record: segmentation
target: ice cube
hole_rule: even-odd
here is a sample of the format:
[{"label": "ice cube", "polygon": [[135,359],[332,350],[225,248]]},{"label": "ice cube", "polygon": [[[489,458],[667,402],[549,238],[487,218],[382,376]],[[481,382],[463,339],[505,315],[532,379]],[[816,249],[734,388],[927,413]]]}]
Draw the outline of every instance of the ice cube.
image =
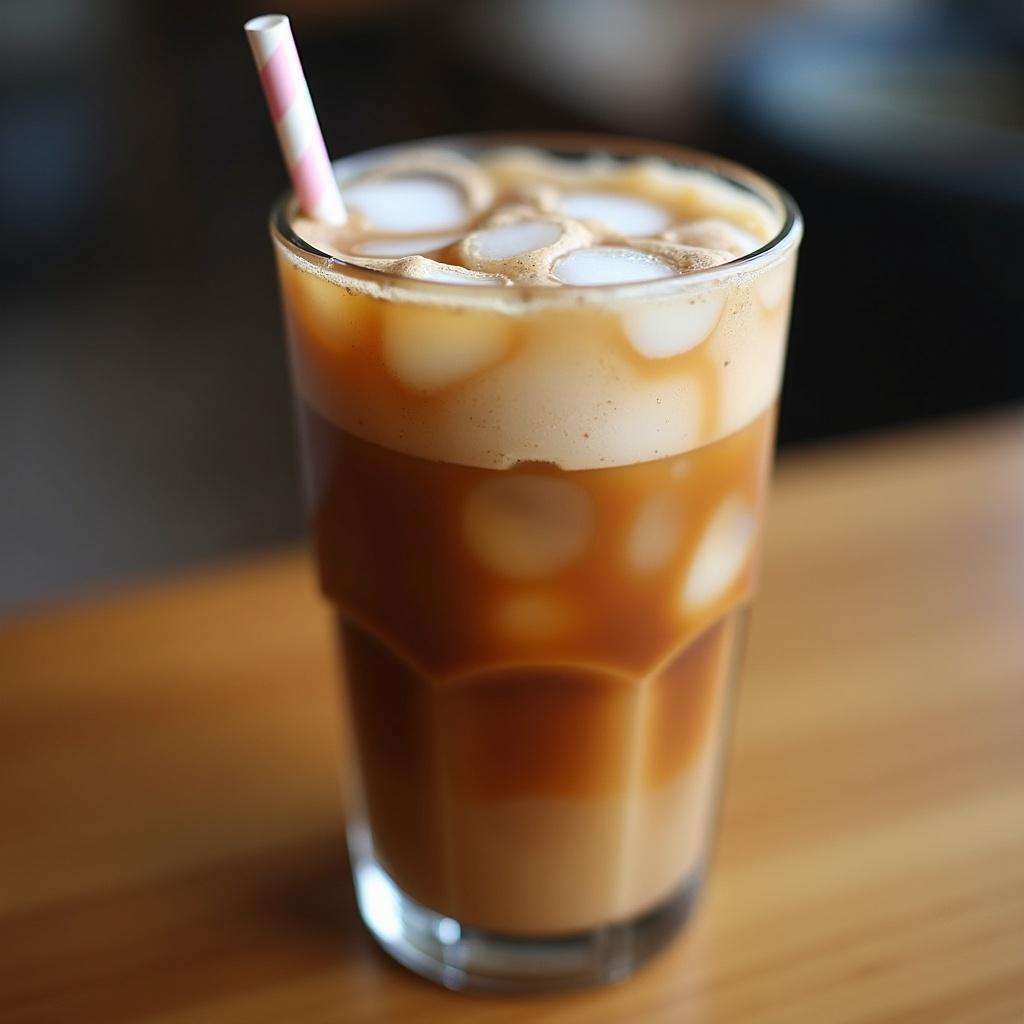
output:
[{"label": "ice cube", "polygon": [[725,251],[738,258],[755,251],[763,244],[756,236],[732,223],[720,218],[702,218],[673,228],[665,233],[664,237],[668,240],[695,247]]},{"label": "ice cube", "polygon": [[444,231],[462,226],[469,219],[470,211],[463,191],[453,182],[436,177],[402,177],[374,179],[354,183],[343,190],[345,204],[366,219],[375,230],[411,233],[415,232]]},{"label": "ice cube", "polygon": [[726,299],[726,293],[722,288],[714,291],[705,291],[693,296],[678,296],[668,299],[639,303],[625,310],[622,315],[623,326],[630,344],[642,355],[653,360],[679,355],[695,347],[711,334],[720,320]]},{"label": "ice cube", "polygon": [[561,237],[563,230],[561,225],[548,221],[529,221],[521,223],[512,223],[501,226],[487,228],[475,234],[473,243],[476,254],[485,261],[503,260],[551,245]]},{"label": "ice cube", "polygon": [[592,235],[578,222],[559,218],[541,217],[528,208],[518,207],[499,212],[500,223],[492,223],[466,237],[459,246],[459,256],[465,265],[479,271],[501,273],[522,284],[550,284],[551,265],[563,254],[590,243]]},{"label": "ice cube", "polygon": [[573,250],[560,258],[554,265],[552,273],[556,279],[566,285],[581,286],[594,286],[656,280],[676,276],[676,271],[668,263],[656,256],[631,248],[608,246],[598,246]]},{"label": "ice cube", "polygon": [[364,220],[377,231],[404,234],[420,232],[446,232],[461,227],[492,203],[494,190],[489,177],[476,163],[452,151],[416,148],[390,157],[342,188],[345,201],[356,215],[355,221]]},{"label": "ice cube", "polygon": [[593,526],[593,507],[589,494],[581,485],[565,479],[531,473],[499,473],[483,481],[469,493],[463,506],[462,524],[465,539],[470,549],[486,568],[507,579],[521,581],[538,580],[553,575],[576,560],[590,543]]},{"label": "ice cube", "polygon": [[359,350],[367,337],[373,337],[376,303],[369,297],[348,291],[319,276],[288,265],[282,276],[282,282],[290,298],[289,306],[305,329],[321,344],[328,344],[332,353],[341,358]]},{"label": "ice cube", "polygon": [[718,507],[704,531],[686,574],[681,594],[681,601],[684,612],[691,613],[706,607],[723,597],[737,581],[750,559],[756,532],[756,515],[745,499],[734,495],[724,500]]},{"label": "ice cube", "polygon": [[382,354],[384,362],[395,378],[407,389],[422,394],[432,394],[467,378],[500,360],[510,346],[511,330],[507,317],[485,310],[453,311],[445,308],[397,302],[388,305],[383,322],[382,337]]},{"label": "ice cube", "polygon": [[681,532],[681,510],[677,497],[669,492],[652,496],[642,507],[631,528],[628,539],[627,554],[629,562],[638,573],[647,574],[657,571],[668,563],[678,548]]},{"label": "ice cube", "polygon": [[374,257],[396,258],[433,252],[451,245],[459,240],[459,235],[449,234],[445,235],[421,235],[410,237],[395,237],[371,238],[356,244],[352,248],[353,254]]},{"label": "ice cube", "polygon": [[655,235],[667,228],[672,221],[668,211],[656,204],[633,196],[616,193],[591,191],[576,191],[563,194],[559,201],[559,208],[566,216],[580,220],[593,222],[605,230],[621,236],[636,236]]}]

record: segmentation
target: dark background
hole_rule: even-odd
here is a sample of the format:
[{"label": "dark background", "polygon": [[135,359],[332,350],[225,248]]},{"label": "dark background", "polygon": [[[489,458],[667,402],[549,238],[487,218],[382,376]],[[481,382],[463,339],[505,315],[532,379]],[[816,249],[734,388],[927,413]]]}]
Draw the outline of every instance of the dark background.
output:
[{"label": "dark background", "polygon": [[[1024,3],[931,3],[824,0],[486,0],[458,3],[308,2],[287,4],[330,150],[335,156],[418,136],[483,129],[570,128],[649,135],[721,152],[776,177],[797,196],[807,220],[780,436],[786,445],[1009,403],[1024,397]],[[239,4],[66,0],[6,0],[0,37],[0,303],[0,605],[21,605],[128,577],[280,543],[302,532],[286,371],[265,214],[287,182],[240,24],[261,9]]]}]

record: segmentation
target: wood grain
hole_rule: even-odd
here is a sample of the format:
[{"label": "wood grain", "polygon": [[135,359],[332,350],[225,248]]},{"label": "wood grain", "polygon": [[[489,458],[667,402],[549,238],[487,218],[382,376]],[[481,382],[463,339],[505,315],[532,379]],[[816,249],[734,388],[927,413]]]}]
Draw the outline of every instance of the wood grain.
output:
[{"label": "wood grain", "polygon": [[784,460],[773,499],[763,593],[755,614],[716,864],[703,907],[687,935],[655,963],[619,987],[525,1002],[448,994],[405,973],[376,950],[356,919],[342,844],[338,738],[329,635],[304,556],[291,552],[10,619],[0,626],[0,1015],[5,1024],[151,1021],[166,1024],[471,1021],[570,1024],[635,1021],[981,1024],[1024,1021],[1024,417],[1018,414],[889,439],[830,447]]}]

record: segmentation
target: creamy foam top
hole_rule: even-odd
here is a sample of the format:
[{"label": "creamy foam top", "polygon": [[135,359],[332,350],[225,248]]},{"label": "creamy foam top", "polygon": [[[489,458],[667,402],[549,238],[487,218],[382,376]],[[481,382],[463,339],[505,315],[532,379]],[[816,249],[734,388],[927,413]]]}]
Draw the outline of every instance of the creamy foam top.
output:
[{"label": "creamy foam top", "polygon": [[595,156],[580,160],[561,159],[532,149],[502,148],[485,151],[474,161],[456,152],[434,148],[410,148],[342,182],[342,192],[351,217],[345,225],[335,228],[298,215],[292,223],[297,233],[316,248],[347,263],[411,279],[472,285],[589,286],[661,280],[720,265],[759,249],[779,231],[779,217],[761,198],[706,172],[676,167],[658,158],[642,157],[625,163]]},{"label": "creamy foam top", "polygon": [[[714,174],[650,157],[563,159],[528,148],[486,149],[473,160],[452,151],[410,147],[340,176],[350,221],[338,229],[295,216],[294,232],[336,261],[320,261],[284,244],[280,248],[297,384],[319,413],[362,438],[406,454],[467,465],[502,468],[524,461],[548,461],[570,470],[621,465],[684,453],[735,432],[761,414],[775,401],[781,375],[789,293],[798,237],[730,270],[727,266],[778,236],[784,214],[765,199]],[[422,288],[417,281],[462,287]]]}]

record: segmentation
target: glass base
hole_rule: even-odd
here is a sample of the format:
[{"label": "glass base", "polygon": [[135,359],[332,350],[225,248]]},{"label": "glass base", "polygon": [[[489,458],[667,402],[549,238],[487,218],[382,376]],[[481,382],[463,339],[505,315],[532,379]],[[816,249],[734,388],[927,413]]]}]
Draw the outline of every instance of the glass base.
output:
[{"label": "glass base", "polygon": [[382,947],[396,960],[414,972],[453,990],[527,994],[585,987],[623,980],[667,946],[679,931],[694,908],[701,878],[692,876],[663,904],[632,919],[577,934],[534,938],[503,935],[463,925],[412,900],[393,881],[374,858],[366,830],[353,827],[348,835],[357,900],[363,922]]}]

